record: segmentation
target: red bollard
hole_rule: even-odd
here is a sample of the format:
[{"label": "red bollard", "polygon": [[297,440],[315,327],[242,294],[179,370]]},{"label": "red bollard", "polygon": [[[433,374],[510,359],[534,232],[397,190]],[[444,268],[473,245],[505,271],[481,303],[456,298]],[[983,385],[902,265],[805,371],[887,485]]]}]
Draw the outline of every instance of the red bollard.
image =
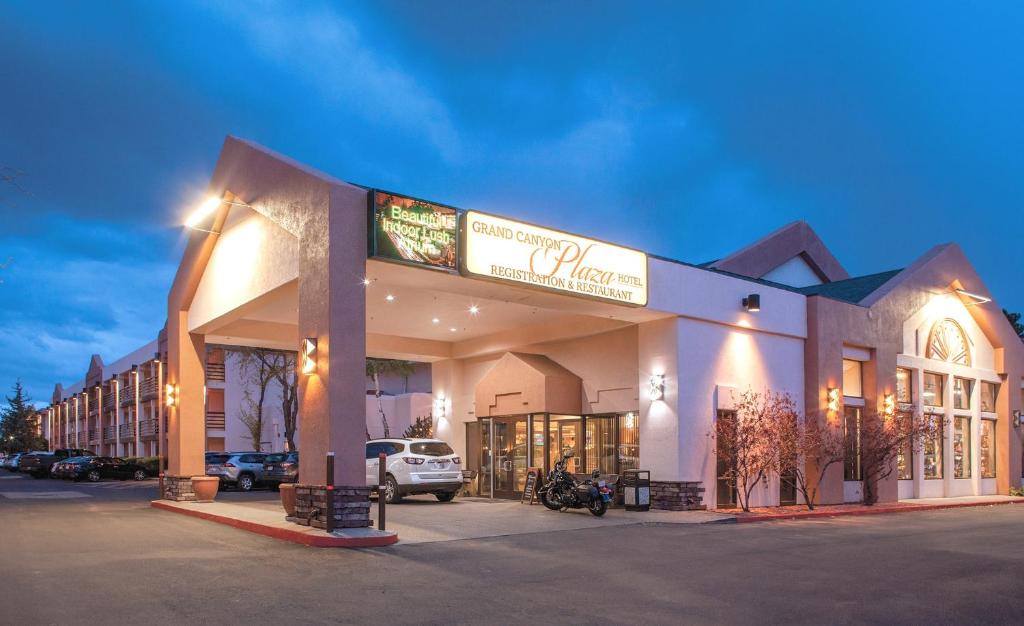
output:
[{"label": "red bollard", "polygon": [[386,503],[385,489],[386,481],[386,453],[380,452],[378,456],[379,462],[378,497],[378,510],[379,516],[378,525],[378,529],[382,531],[386,529],[385,524],[386,517],[385,513]]}]

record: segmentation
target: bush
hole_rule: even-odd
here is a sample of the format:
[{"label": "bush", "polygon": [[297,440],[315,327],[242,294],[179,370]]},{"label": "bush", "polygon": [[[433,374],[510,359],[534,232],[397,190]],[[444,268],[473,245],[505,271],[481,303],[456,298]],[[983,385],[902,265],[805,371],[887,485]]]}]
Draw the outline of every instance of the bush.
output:
[{"label": "bush", "polygon": [[403,438],[433,438],[433,421],[431,415],[417,417],[414,423],[409,426],[403,434]]},{"label": "bush", "polygon": [[154,477],[159,475],[159,457],[153,456],[147,457],[125,457],[125,460],[142,466],[148,475]]}]

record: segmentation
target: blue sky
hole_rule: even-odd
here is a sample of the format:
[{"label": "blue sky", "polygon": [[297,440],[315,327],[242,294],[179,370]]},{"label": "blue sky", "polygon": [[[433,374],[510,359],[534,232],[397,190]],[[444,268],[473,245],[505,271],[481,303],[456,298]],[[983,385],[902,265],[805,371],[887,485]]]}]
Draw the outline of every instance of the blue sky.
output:
[{"label": "blue sky", "polygon": [[806,218],[853,275],[903,267],[938,242],[958,241],[1005,308],[1024,310],[1021,282],[1024,184],[1024,5],[1017,3],[790,3],[762,3],[480,2],[54,2],[7,0],[0,28],[0,167],[19,184],[0,184],[0,388],[20,377],[36,400],[47,400],[54,383],[78,380],[94,352],[111,361],[154,337],[165,317],[166,292],[182,249],[181,216],[200,197],[226,133],[249,138],[348,181],[388,188],[466,208],[488,210],[620,242],[693,263],[717,258],[790,221]]}]

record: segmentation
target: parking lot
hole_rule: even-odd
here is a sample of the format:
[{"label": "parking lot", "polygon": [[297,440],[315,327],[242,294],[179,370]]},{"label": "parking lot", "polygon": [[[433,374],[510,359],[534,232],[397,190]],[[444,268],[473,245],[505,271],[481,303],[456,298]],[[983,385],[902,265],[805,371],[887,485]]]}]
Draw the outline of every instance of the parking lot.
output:
[{"label": "parking lot", "polygon": [[[1024,507],[1014,506],[759,524],[615,525],[611,517],[589,527],[359,550],[323,550],[282,542],[202,520],[151,509],[148,501],[156,495],[155,483],[76,483],[41,480],[0,472],[0,524],[5,542],[0,567],[4,623],[104,623],[133,616],[150,624],[211,623],[236,624],[302,620],[307,623],[386,621],[390,623],[576,623],[598,619],[608,623],[964,623],[1022,623],[1020,571],[1024,564],[1018,545]],[[276,493],[222,493],[226,501],[271,500]],[[416,503],[404,510],[434,515],[454,508]],[[524,521],[547,514],[534,508]]]}]

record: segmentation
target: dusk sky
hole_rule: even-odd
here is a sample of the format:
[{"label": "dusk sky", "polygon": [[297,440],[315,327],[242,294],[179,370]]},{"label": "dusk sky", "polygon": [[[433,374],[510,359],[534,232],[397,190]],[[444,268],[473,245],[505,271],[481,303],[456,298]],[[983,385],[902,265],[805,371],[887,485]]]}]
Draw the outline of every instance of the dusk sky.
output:
[{"label": "dusk sky", "polygon": [[54,2],[5,0],[0,27],[0,175],[0,253],[0,387],[5,392],[20,377],[35,401],[47,401],[55,383],[81,379],[93,352],[110,362],[154,338],[166,315],[166,294],[183,248],[182,216],[200,199],[227,133],[250,139],[347,181],[393,190],[465,208],[476,208],[613,241],[689,262],[712,261],[795,219],[807,219],[853,276],[904,267],[937,243],[957,241],[1002,306],[1024,310],[1020,276],[1024,254],[1024,3],[771,3],[757,3],[493,2]]}]

